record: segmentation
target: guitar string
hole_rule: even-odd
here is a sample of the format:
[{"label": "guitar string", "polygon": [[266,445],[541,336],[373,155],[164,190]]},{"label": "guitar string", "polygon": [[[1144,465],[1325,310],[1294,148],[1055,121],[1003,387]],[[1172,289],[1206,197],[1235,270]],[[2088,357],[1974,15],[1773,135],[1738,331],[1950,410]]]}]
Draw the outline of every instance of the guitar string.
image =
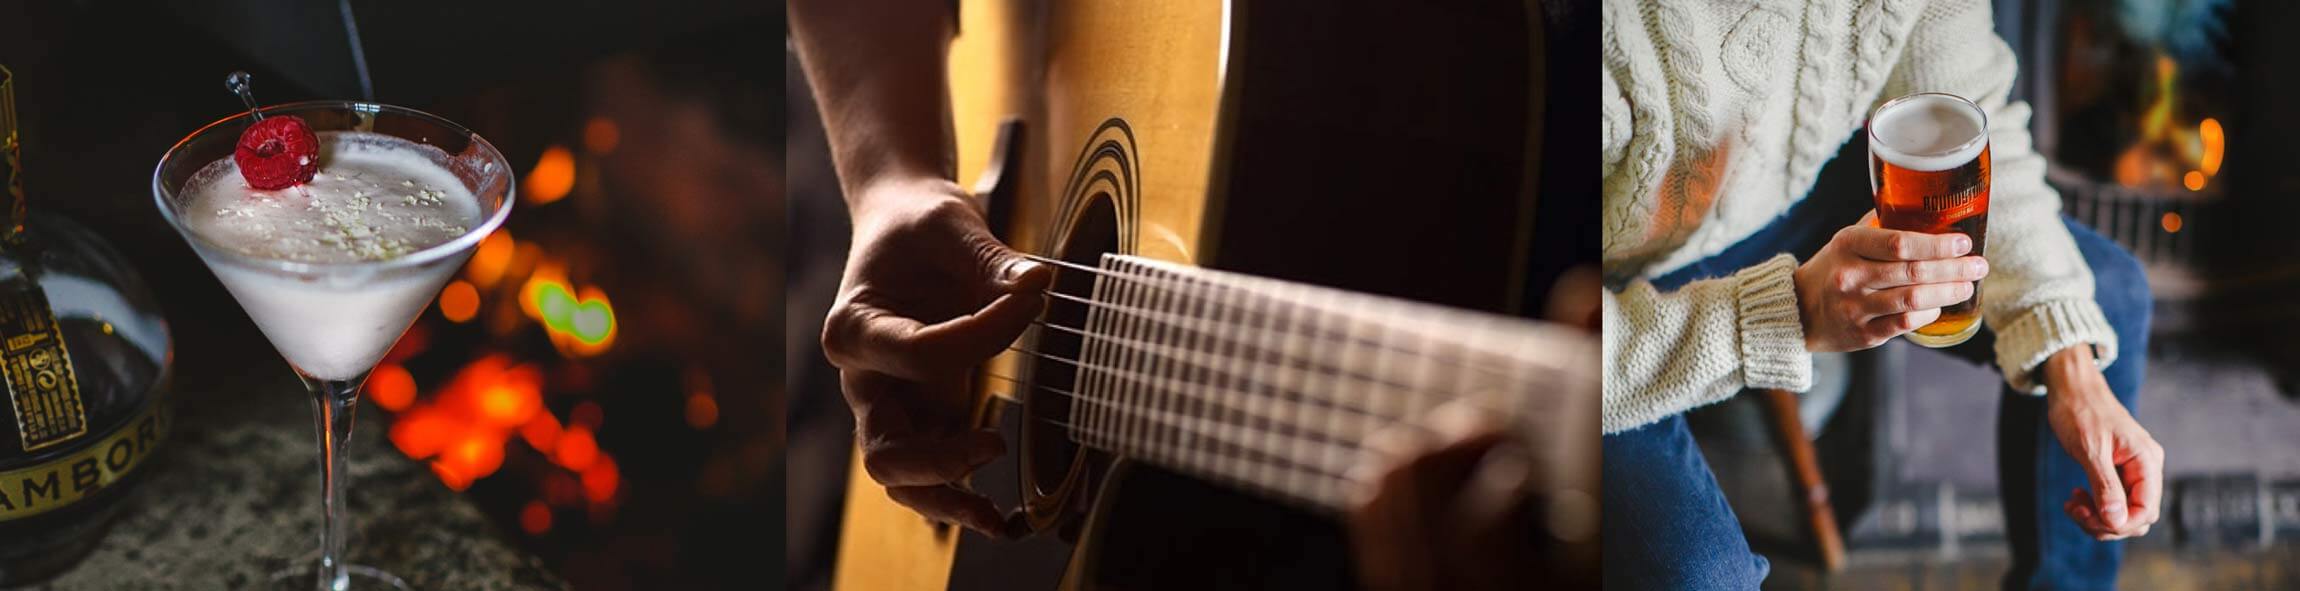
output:
[{"label": "guitar string", "polygon": [[[1238,294],[1242,292],[1237,286],[1223,285],[1177,270],[1145,266],[1156,277],[1113,269],[1091,268],[1065,261],[1034,257],[1067,268],[1076,269],[1140,286],[1147,286],[1162,296],[1195,287],[1201,291],[1221,293],[1186,294],[1192,298],[1185,305],[1196,304],[1199,308],[1222,307],[1234,310],[1241,306],[1220,298],[1220,294]],[[1137,360],[1166,365],[1180,360],[1184,371],[1196,372],[1196,377],[1218,382],[1248,376],[1242,373],[1228,372],[1188,360],[1186,355],[1159,352],[1156,348],[1172,349],[1183,348],[1144,340],[1130,341],[1122,338],[1093,334],[1086,330],[1054,323],[1038,322],[1039,326],[1071,333],[1082,338],[1110,343],[1141,353],[1133,357]],[[1098,307],[1125,315],[1151,317],[1157,328],[1182,333],[1183,338],[1220,342],[1215,344],[1237,348],[1237,340],[1181,325],[1173,320],[1173,313],[1094,301],[1059,292],[1050,292],[1051,296],[1091,307]],[[1355,422],[1361,427],[1371,427],[1366,418],[1384,418],[1357,405],[1344,403],[1330,396],[1310,397],[1299,391],[1280,389],[1274,392],[1313,402],[1312,407],[1292,406],[1298,416],[1304,408],[1320,408],[1329,423],[1341,420],[1333,411],[1339,409],[1360,417]],[[1215,398],[1237,398],[1242,389],[1192,396],[1187,393],[1162,397],[1165,402],[1190,405],[1238,415],[1254,415],[1253,410]],[[1339,370],[1332,366],[1311,362],[1305,368],[1323,370],[1321,376],[1330,379],[1344,377],[1356,380],[1362,392],[1367,381],[1378,383],[1388,389],[1406,391],[1402,394],[1424,399],[1424,391],[1391,381],[1381,380],[1372,376]],[[1356,344],[1371,344],[1383,349],[1424,356],[1430,356],[1418,350],[1389,346],[1383,341],[1363,339],[1338,331],[1326,331],[1327,335],[1341,335]],[[1257,422],[1300,429],[1299,425],[1271,416],[1255,416],[1248,420],[1228,422],[1254,427]],[[1491,370],[1470,362],[1471,357],[1443,357],[1442,359],[1469,368]],[[1014,347],[1019,351],[1077,365],[1079,361],[1042,354],[1025,347]],[[1364,298],[1335,298],[1328,295],[1328,299],[1342,299],[1335,306],[1350,305],[1363,308]],[[1131,381],[1140,383],[1154,381],[1159,376],[1121,375]],[[1120,264],[1139,264],[1123,258],[1110,257]],[[1333,310],[1311,307],[1313,311],[1331,314]],[[1273,298],[1271,293],[1255,293],[1258,298]],[[1312,332],[1320,332],[1321,325],[1310,327]],[[1262,370],[1276,364],[1262,364]],[[1115,368],[1100,368],[1106,371],[1119,371]],[[1345,356],[1358,351],[1343,351]],[[1212,310],[1216,315],[1226,310]],[[1383,326],[1383,334],[1391,327]]]},{"label": "guitar string", "polygon": [[[1027,347],[1011,347],[1016,350],[1093,372],[1097,371],[1160,391],[1157,401],[1177,405],[1193,405],[1201,409],[1218,408],[1223,417],[1198,417],[1203,423],[1263,433],[1280,433],[1289,440],[1337,441],[1336,432],[1312,428],[1305,422],[1271,414],[1258,413],[1241,405],[1214,400],[1208,395],[1193,396],[1176,388],[1161,388],[1160,375],[1147,372],[1131,372],[1031,350]],[[1176,360],[1187,366],[1184,371],[1197,370],[1203,378],[1239,378],[1238,381],[1293,395],[1297,399],[1309,400],[1331,413],[1333,409],[1341,409],[1361,415],[1371,415],[1363,408],[1344,404],[1329,397],[1311,397],[1295,391],[1270,388],[1244,373],[1222,372],[1204,364],[1194,362],[1172,353],[1162,352],[1156,348],[1174,349],[1180,348],[1144,340],[1131,342],[1126,339],[1093,334],[1089,331],[1053,323],[1039,322],[1042,327],[1052,327],[1081,337],[1119,345],[1134,352],[1133,361],[1173,365]],[[1185,333],[1184,338],[1212,341],[1210,331],[1181,326],[1165,314],[1133,307],[1111,305],[1106,307],[1127,316],[1155,320],[1153,328]],[[1157,295],[1169,295],[1181,290],[1182,286],[1150,281],[1133,275],[1110,272],[1102,275],[1115,277],[1136,287],[1147,286],[1157,291]],[[1189,447],[1188,442],[1182,440],[1182,432],[1170,425],[1171,421],[1154,421],[1153,427],[1166,427],[1176,447]],[[1338,369],[1306,359],[1302,369],[1316,369],[1331,373]],[[1091,306],[1098,303],[1055,292],[1055,296]],[[1211,306],[1208,296],[1202,295],[1188,302],[1204,307]],[[1103,416],[1116,415],[1120,419],[1128,419],[1129,409],[1121,405],[1116,413],[1107,413]],[[1167,447],[1144,441],[1139,443],[1148,449],[1173,451]],[[1117,424],[1118,428],[1134,427],[1134,431],[1144,431],[1137,422]],[[1204,290],[1222,287],[1200,281],[1196,285]],[[1388,388],[1411,390],[1402,384],[1387,383]],[[1203,461],[1209,453],[1201,447],[1196,451]],[[1184,278],[1179,273],[1169,273],[1168,281]],[[1372,377],[1352,374],[1353,379],[1370,380]],[[1226,345],[1237,346],[1235,339],[1224,339]],[[1210,383],[1193,383],[1192,386],[1204,387],[1215,385]],[[1261,366],[1289,369],[1273,363]],[[1302,405],[1287,407],[1297,409],[1296,416]],[[1225,391],[1217,394],[1230,395],[1234,392]],[[1225,290],[1232,294],[1242,293],[1235,290]],[[1146,435],[1153,437],[1159,435],[1153,432]],[[1181,458],[1171,458],[1177,461],[1188,461]],[[1127,439],[1122,433],[1117,439]],[[1193,433],[1203,438],[1204,433]],[[1360,424],[1371,423],[1361,419]]]},{"label": "guitar string", "polygon": [[[1299,468],[1326,475],[1340,477],[1339,473],[1322,469],[1330,466],[1309,464],[1294,460],[1285,456],[1246,445],[1227,438],[1206,435],[1205,430],[1194,433],[1201,439],[1253,457],[1247,459],[1277,463],[1285,467]],[[1346,440],[1310,442],[1325,448],[1337,448],[1352,455],[1365,448]],[[1158,411],[1154,409],[1137,409],[1157,413],[1153,420],[1190,419],[1190,417],[1175,416],[1169,411]],[[1077,429],[1081,426],[1045,417],[1032,417],[1037,420],[1070,429]],[[1109,405],[1114,403],[1086,398],[1077,398],[1081,402],[1098,405]],[[1180,429],[1197,429],[1178,421],[1173,423],[1161,423]],[[1037,387],[1051,389],[1045,386]]]},{"label": "guitar string", "polygon": [[[1069,391],[986,371],[995,378],[1049,392],[1097,408],[1113,409],[1115,415],[1146,420],[1170,432],[1177,445],[1192,448],[1187,452],[1168,451],[1166,460],[1217,474],[1224,479],[1247,483],[1293,495],[1312,497],[1328,493],[1329,486],[1322,482],[1301,483],[1313,488],[1305,491],[1258,481],[1245,471],[1260,468],[1276,468],[1290,475],[1305,474],[1315,477],[1334,478],[1333,471],[1324,469],[1338,462],[1347,463],[1360,455],[1362,449],[1348,438],[1336,436],[1337,431],[1320,430],[1302,421],[1290,421],[1281,416],[1259,415],[1244,421],[1225,420],[1217,417],[1180,415],[1164,409],[1141,409],[1083,397]],[[1330,460],[1314,466],[1268,452],[1247,442],[1268,433],[1284,438],[1296,446],[1317,445],[1315,456]],[[1115,377],[1157,389],[1157,376],[1142,372],[1128,371],[1015,347],[1020,351],[1091,371],[1101,370]],[[1037,416],[1029,417],[1079,432],[1091,430],[1087,426]],[[1252,411],[1206,399],[1203,406],[1222,405],[1226,415],[1251,415]],[[1377,417],[1384,425],[1403,424],[1417,431],[1428,431],[1423,425]],[[1261,383],[1252,374],[1223,372],[1224,377],[1235,376],[1242,382]],[[1145,346],[1132,347],[1147,353],[1156,353]],[[1195,452],[1194,458],[1172,457]],[[1256,462],[1252,465],[1240,465],[1239,461]],[[1366,414],[1362,409],[1350,408],[1354,412]],[[1081,336],[1093,336],[1074,329]],[[1194,439],[1182,441],[1184,434]]]},{"label": "guitar string", "polygon": [[[1199,371],[1201,377],[1219,379],[1252,377],[1242,372],[1225,372],[1205,364],[1193,362],[1171,353],[1162,353],[1158,350],[1180,348],[1147,340],[1133,340],[1097,334],[1075,327],[1036,320],[1037,325],[1073,334],[1085,339],[1098,340],[1144,353],[1151,360],[1161,362],[1181,361],[1190,370]],[[1091,268],[1064,261],[1035,257],[1063,267],[1087,271],[1169,293],[1187,289],[1181,282],[1193,283],[1195,287],[1237,293],[1238,288],[1208,282],[1200,278],[1172,270],[1151,268],[1165,276],[1156,278],[1110,269]],[[1048,295],[1091,307],[1099,307],[1127,315],[1149,317],[1158,321],[1158,328],[1185,333],[1186,338],[1205,339],[1212,336],[1235,348],[1239,343],[1234,339],[1221,339],[1210,331],[1187,328],[1173,321],[1174,313],[1093,301],[1054,291]],[[1343,371],[1335,367],[1310,361],[1304,367],[1326,371],[1329,377],[1342,377],[1379,384],[1392,390],[1403,390],[1418,397],[1425,392],[1407,385],[1379,379],[1369,375]],[[1366,416],[1380,416],[1356,405],[1339,404],[1332,398],[1314,398],[1319,406],[1329,409],[1339,409]],[[1102,368],[1087,366],[1088,369],[1117,373],[1131,381],[1142,382],[1159,379],[1156,375],[1128,374],[1117,368]],[[1031,350],[1026,347],[1009,347],[1014,350],[1078,366],[1083,362]],[[1201,295],[1191,302],[1203,307],[1222,306],[1235,309],[1240,306],[1214,300],[1210,297]],[[1184,400],[1206,406],[1223,406],[1222,410],[1246,414],[1250,412],[1216,401],[1204,399]],[[1384,346],[1379,348],[1425,356],[1431,356],[1420,351],[1392,346]],[[1369,339],[1351,338],[1357,344],[1382,344]],[[1445,357],[1450,361],[1462,361],[1463,357]],[[1301,392],[1282,391],[1300,397]],[[1267,298],[1272,294],[1253,294]],[[1330,314],[1331,310],[1313,309]],[[1263,364],[1264,369],[1277,364]],[[1269,417],[1256,417],[1269,421]],[[1342,334],[1337,331],[1327,334]]]},{"label": "guitar string", "polygon": [[[1206,369],[1207,377],[1236,378],[1244,379],[1254,377],[1247,371],[1226,372],[1215,369],[1212,365],[1189,362],[1184,355],[1161,351],[1175,349],[1179,347],[1142,340],[1134,340],[1102,335],[1093,335],[1077,332],[1082,338],[1103,341],[1125,349],[1143,352],[1148,355],[1168,360],[1179,360],[1190,369]],[[1395,391],[1403,392],[1421,390],[1412,386],[1384,380],[1368,375],[1331,368],[1332,372],[1341,377],[1374,383]],[[1019,346],[1009,346],[1008,349],[1042,359],[1084,368],[1089,368],[1088,362],[1063,357]],[[1267,363],[1254,369],[1293,369],[1285,364]],[[1124,374],[1129,372],[1115,368],[1093,366],[1094,370]],[[1336,406],[1362,414],[1378,414],[1364,408]],[[1210,379],[1203,385],[1213,386]],[[1325,370],[1330,368],[1321,367],[1316,369]],[[1145,379],[1156,379],[1155,375]],[[1131,372],[1137,374],[1142,374],[1147,372]]]},{"label": "guitar string", "polygon": [[[1216,346],[1225,345],[1259,354],[1266,353],[1284,357],[1283,353],[1244,343],[1235,338],[1226,338],[1211,330],[1200,330],[1180,326],[1194,319],[1176,313],[1090,300],[1067,294],[1049,293],[1053,297],[1086,306],[1107,309],[1117,314],[1153,320],[1158,327],[1185,334],[1180,336],[1213,341]],[[1035,325],[1145,353],[1154,360],[1169,361],[1185,358],[1188,354],[1159,353],[1160,349],[1177,349],[1181,347],[1146,339],[1135,339],[1099,334],[1087,329],[1043,321],[1032,321]],[[1490,356],[1501,354],[1493,350],[1478,351],[1456,344],[1449,347],[1462,353],[1458,356],[1447,356],[1396,346],[1372,347],[1390,352],[1447,361],[1482,371],[1489,376],[1506,375],[1507,371],[1491,367],[1472,367],[1464,359],[1481,354]],[[1305,369],[1330,372],[1340,377],[1372,382],[1394,390],[1419,392],[1414,386],[1386,380],[1367,374],[1348,371],[1338,367],[1317,364],[1314,360],[1289,358],[1282,361],[1303,361]],[[1009,346],[1011,350],[1036,355],[1042,353],[1024,346]],[[1211,373],[1218,372],[1208,365],[1185,362],[1193,369],[1203,369]],[[1368,339],[1350,339],[1352,345],[1371,345]],[[1266,363],[1256,368],[1283,367],[1283,363]],[[1292,333],[1286,336],[1321,336],[1291,331],[1280,331]],[[1305,309],[1321,314],[1333,314],[1330,310]],[[1058,361],[1076,361],[1062,358],[1052,358]],[[1221,377],[1229,377],[1233,374],[1223,373]]]},{"label": "guitar string", "polygon": [[[1125,372],[1113,369],[1103,369],[1088,363],[1069,360],[1055,359],[1049,356],[1051,359],[1075,365],[1082,368],[1095,370],[1139,384],[1146,384],[1155,389],[1155,384],[1150,383],[1160,378],[1140,372]],[[1289,427],[1296,433],[1306,432],[1319,441],[1334,441],[1343,440],[1347,436],[1312,431],[1306,427],[1290,424],[1282,424],[1276,417],[1255,417],[1264,419],[1272,425]],[[1035,387],[1043,388],[1074,400],[1094,402],[1104,402],[1070,392],[1039,384],[1029,384]],[[1182,396],[1176,390],[1153,390],[1163,394]],[[1358,409],[1349,409],[1380,418],[1386,418]],[[1121,408],[1125,411],[1133,411],[1129,408]],[[1198,419],[1210,421],[1214,419]],[[1243,425],[1244,421],[1236,423]]]},{"label": "guitar string", "polygon": [[[1162,290],[1176,289],[1147,276],[1025,253],[1021,253],[1024,257],[1101,277],[1105,277]],[[1245,292],[1251,297],[1270,299],[1272,295],[1247,289],[1239,285],[1225,285],[1208,281],[1204,276],[1192,275],[1171,270],[1158,269],[1173,278],[1195,283],[1199,286],[1225,291]],[[1423,352],[1404,348],[1388,342],[1369,339],[1351,339],[1358,343],[1414,355],[1427,355]],[[1108,306],[1112,305],[1049,289],[1045,295],[1059,298],[1090,306]],[[1337,329],[1309,334],[1312,338],[1351,338]],[[1460,358],[1448,358],[1443,361],[1477,369],[1494,370],[1471,365],[1477,360]],[[1393,311],[1400,311],[1394,303],[1376,300],[1378,305]],[[1215,305],[1226,305],[1220,297],[1206,297]],[[1242,282],[1256,280],[1248,276],[1241,276],[1235,280]],[[1352,298],[1364,297],[1353,293]],[[1308,327],[1313,331],[1322,327]]]},{"label": "guitar string", "polygon": [[[1284,357],[1272,349],[1223,338],[1210,332],[1178,327],[1168,322],[1165,327],[1185,332],[1191,337],[1213,337],[1224,345],[1249,352],[1242,357],[1256,359],[1247,371],[1223,371],[1208,364],[1190,361],[1193,352],[1179,351],[1182,347],[1144,339],[1132,339],[1095,333],[1089,330],[1043,321],[1033,321],[1034,325],[1050,328],[1088,340],[1100,341],[1163,361],[1178,361],[1189,370],[1200,370],[1205,378],[1249,378],[1241,381],[1252,382],[1253,373],[1272,370],[1303,369],[1324,372],[1333,376],[1366,382],[1419,397],[1428,393],[1428,389],[1381,378],[1373,375],[1350,371],[1314,359],[1290,358],[1275,362],[1262,360],[1264,352]],[[1084,361],[1062,357],[1020,345],[1010,345],[1007,349],[1048,360],[1134,378],[1137,382],[1165,377],[1132,372],[1119,368],[1084,365]],[[1360,414],[1377,416],[1381,414],[1360,406],[1335,404],[1340,401],[1330,397],[1313,397],[1321,406],[1341,409]],[[1110,305],[1117,313],[1141,316],[1161,315],[1175,316],[1169,313]],[[1293,390],[1278,393],[1296,395],[1307,394]],[[1285,361],[1302,361],[1298,368]],[[1490,375],[1508,375],[1493,371]],[[1438,357],[1425,354],[1420,357]]]},{"label": "guitar string", "polygon": [[[1306,392],[1277,388],[1247,371],[1225,371],[1164,350],[1180,350],[1188,347],[1161,343],[1157,341],[1096,334],[1084,329],[1039,320],[1036,325],[1072,334],[1084,340],[1094,340],[1127,348],[1138,354],[1131,357],[1134,362],[1157,362],[1169,365],[1179,364],[1181,372],[1195,372],[1196,381],[1144,372],[1131,372],[1113,367],[1100,367],[1081,361],[1029,350],[1025,347],[1010,347],[1016,350],[1090,371],[1097,371],[1155,388],[1160,380],[1202,388],[1235,381],[1249,387],[1225,389],[1217,394],[1195,397],[1179,392],[1166,392],[1181,397],[1165,401],[1176,404],[1194,404],[1201,408],[1219,408],[1218,414],[1255,415],[1252,411],[1212,398],[1217,395],[1232,398],[1256,385],[1275,394],[1289,394],[1300,400],[1310,400],[1328,409],[1325,422],[1331,427],[1338,419],[1330,410],[1339,409],[1382,420],[1385,429],[1401,425],[1423,433],[1432,429],[1416,422],[1396,420],[1332,398],[1309,397]],[[1295,421],[1279,416],[1253,416],[1252,420],[1228,421],[1218,417],[1178,415],[1167,409],[1126,408],[1110,402],[1083,397],[1073,392],[985,371],[998,379],[1039,389],[1096,407],[1116,407],[1117,415],[1133,415],[1138,424],[1144,418],[1165,430],[1179,444],[1185,431],[1201,444],[1198,457],[1204,458],[1206,453],[1218,453],[1203,449],[1203,441],[1238,453],[1269,457],[1263,462],[1284,464],[1296,471],[1319,473],[1308,465],[1275,456],[1235,440],[1255,434],[1235,431],[1216,433],[1215,429],[1225,427],[1245,429],[1319,443],[1330,452],[1336,448],[1349,453],[1357,449],[1342,439],[1333,439],[1332,434],[1342,430],[1324,430],[1312,427],[1296,406]],[[1237,315],[1247,305],[1263,304],[1279,296],[1234,286],[1212,283],[1203,278],[1171,270],[1148,267],[1161,276],[1139,275],[1111,269],[1096,269],[1040,257],[1033,257],[1066,267],[1080,270],[1152,290],[1156,296],[1171,296],[1194,287],[1203,293],[1182,293],[1182,305],[1218,316],[1225,312]],[[1237,326],[1211,323],[1202,317],[1174,321],[1177,313],[1094,301],[1051,291],[1051,296],[1127,316],[1132,320],[1150,320],[1149,329],[1176,335],[1176,340],[1188,339],[1234,350],[1244,349],[1256,353],[1245,358],[1255,359],[1256,369],[1298,369],[1279,363],[1261,361],[1263,352],[1284,356],[1274,348],[1242,343],[1241,339],[1217,332],[1221,329],[1237,330]],[[1324,323],[1312,323],[1308,331],[1283,331],[1297,337],[1306,332],[1312,336],[1340,336],[1349,341],[1340,351],[1330,351],[1336,343],[1318,342],[1320,347],[1336,354],[1333,358],[1362,357],[1370,351],[1348,348],[1352,344],[1422,357],[1422,361],[1440,360],[1452,362],[1473,369],[1482,369],[1460,357],[1438,357],[1422,351],[1389,345],[1384,341],[1364,339],[1340,330],[1322,331]],[[1363,374],[1343,371],[1327,358],[1307,358],[1299,369],[1321,369],[1330,382],[1341,377],[1360,381],[1354,385],[1362,392],[1370,382],[1392,389],[1403,389],[1419,398],[1426,393],[1409,386]],[[1320,320],[1335,318],[1336,309],[1304,305],[1306,311],[1288,316],[1287,326],[1300,327],[1306,319],[1296,315],[1313,315]],[[1034,415],[1030,418],[1077,432],[1085,426]],[[1318,293],[1336,308],[1346,305],[1364,307],[1363,302]],[[1246,304],[1233,303],[1234,297],[1222,299],[1223,295],[1234,296],[1243,294],[1259,298]],[[1246,468],[1233,465],[1209,467],[1215,472],[1233,472]],[[1350,453],[1317,454],[1328,459],[1351,457]],[[1385,366],[1396,356],[1376,357]],[[1249,316],[1268,322],[1268,315],[1254,313]],[[1245,475],[1224,474],[1232,478],[1251,481]],[[1373,426],[1361,419],[1358,424],[1361,428]],[[1172,457],[1172,461],[1188,463],[1186,458]],[[1392,327],[1380,326],[1385,336]],[[1290,433],[1277,434],[1281,427]],[[1169,456],[1190,452],[1169,452]],[[1135,425],[1137,432],[1147,426]],[[1151,437],[1159,437],[1158,433],[1147,433]],[[1199,351],[1199,356],[1212,354]],[[1266,343],[1269,335],[1261,335]]]},{"label": "guitar string", "polygon": [[[1319,445],[1327,458],[1345,461],[1356,456],[1360,448],[1349,443],[1346,437],[1336,438],[1340,430],[1322,430],[1300,421],[1287,421],[1280,417],[1256,416],[1259,421],[1228,421],[1207,417],[1183,416],[1161,409],[1145,410],[1125,407],[1104,401],[1081,397],[1077,393],[992,372],[983,372],[989,377],[1028,386],[1101,408],[1113,408],[1121,415],[1145,415],[1158,426],[1173,430],[1178,437],[1185,431],[1201,440],[1209,441],[1223,449],[1208,450],[1201,446],[1196,451],[1202,453],[1244,452],[1257,457],[1240,459],[1277,463],[1299,468],[1300,462],[1287,461],[1239,441],[1240,437],[1215,435],[1207,426],[1244,428]],[[1340,407],[1380,420],[1381,428],[1403,427],[1422,434],[1433,433],[1434,429],[1418,423],[1375,414],[1353,407]],[[1099,368],[1129,381],[1151,385],[1152,376],[1109,368]],[[1034,415],[1033,419],[1079,431],[1083,426]],[[1217,401],[1201,400],[1205,406],[1223,406],[1224,411],[1239,414],[1252,413]],[[1055,361],[1096,368],[1076,360],[1035,352],[1028,352]],[[1206,466],[1207,462],[1198,460],[1200,467],[1220,471],[1234,471],[1242,468],[1232,466]],[[1250,374],[1225,372],[1224,376],[1235,376],[1246,382],[1261,382]],[[1230,455],[1204,459],[1229,459],[1237,456]],[[1373,427],[1368,422],[1360,420],[1359,427]],[[1246,476],[1228,475],[1243,480]]]}]

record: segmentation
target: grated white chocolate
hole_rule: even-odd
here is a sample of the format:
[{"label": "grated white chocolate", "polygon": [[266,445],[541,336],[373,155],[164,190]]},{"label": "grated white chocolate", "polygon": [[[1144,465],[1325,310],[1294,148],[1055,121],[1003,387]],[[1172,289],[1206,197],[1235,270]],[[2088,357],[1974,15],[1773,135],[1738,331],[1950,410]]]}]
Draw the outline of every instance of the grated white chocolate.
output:
[{"label": "grated white chocolate", "polygon": [[439,150],[391,136],[364,132],[320,132],[321,166],[310,182],[280,190],[255,190],[244,181],[233,158],[221,158],[195,174],[183,189],[188,205],[184,212],[186,226],[207,240],[246,256],[299,262],[336,263],[389,260],[453,240],[481,221],[477,198],[442,164]]}]

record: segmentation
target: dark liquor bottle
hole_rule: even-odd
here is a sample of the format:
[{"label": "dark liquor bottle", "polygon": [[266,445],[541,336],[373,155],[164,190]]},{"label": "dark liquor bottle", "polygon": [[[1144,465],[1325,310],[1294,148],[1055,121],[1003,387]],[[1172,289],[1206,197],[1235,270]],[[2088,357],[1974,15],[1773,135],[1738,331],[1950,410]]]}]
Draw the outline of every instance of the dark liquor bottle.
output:
[{"label": "dark liquor bottle", "polygon": [[170,418],[162,396],[171,357],[170,336],[152,296],[120,256],[90,232],[57,216],[29,215],[23,188],[11,73],[0,66],[0,258],[0,396],[0,589],[49,579],[69,569],[94,548],[164,437]]}]

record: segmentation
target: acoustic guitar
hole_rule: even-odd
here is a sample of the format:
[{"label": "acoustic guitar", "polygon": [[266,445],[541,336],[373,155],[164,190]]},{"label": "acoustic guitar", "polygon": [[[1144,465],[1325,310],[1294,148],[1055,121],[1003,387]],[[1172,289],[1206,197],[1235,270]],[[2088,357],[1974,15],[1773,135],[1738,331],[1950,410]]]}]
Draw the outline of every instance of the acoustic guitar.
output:
[{"label": "acoustic guitar", "polygon": [[1349,492],[1344,475],[1374,431],[1417,427],[1437,407],[1467,404],[1508,425],[1529,455],[1533,503],[1525,529],[1559,584],[1595,586],[1599,347],[1587,330],[1514,316],[1526,296],[1541,93],[1538,10],[1515,2],[1400,2],[1342,10],[1316,1],[964,0],[950,60],[951,103],[960,169],[982,196],[994,233],[1059,268],[1044,317],[1006,353],[979,370],[977,422],[1004,430],[1013,453],[972,476],[971,487],[1026,513],[1035,536],[1004,542],[932,523],[890,500],[853,457],[834,582],[840,590],[1353,588],[1340,516]]}]

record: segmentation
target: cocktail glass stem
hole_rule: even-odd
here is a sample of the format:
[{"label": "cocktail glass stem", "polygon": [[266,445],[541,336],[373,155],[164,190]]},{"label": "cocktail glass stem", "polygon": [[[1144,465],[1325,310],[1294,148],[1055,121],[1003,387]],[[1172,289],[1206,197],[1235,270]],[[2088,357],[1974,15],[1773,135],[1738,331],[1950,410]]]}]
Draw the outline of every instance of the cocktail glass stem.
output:
[{"label": "cocktail glass stem", "polygon": [[367,375],[363,374],[349,380],[325,380],[306,375],[301,377],[312,395],[320,440],[323,499],[323,525],[321,533],[321,554],[316,573],[317,588],[321,591],[344,591],[350,587],[349,574],[343,555],[348,518],[344,505],[344,480],[348,477],[344,456],[353,427],[359,389]]}]

